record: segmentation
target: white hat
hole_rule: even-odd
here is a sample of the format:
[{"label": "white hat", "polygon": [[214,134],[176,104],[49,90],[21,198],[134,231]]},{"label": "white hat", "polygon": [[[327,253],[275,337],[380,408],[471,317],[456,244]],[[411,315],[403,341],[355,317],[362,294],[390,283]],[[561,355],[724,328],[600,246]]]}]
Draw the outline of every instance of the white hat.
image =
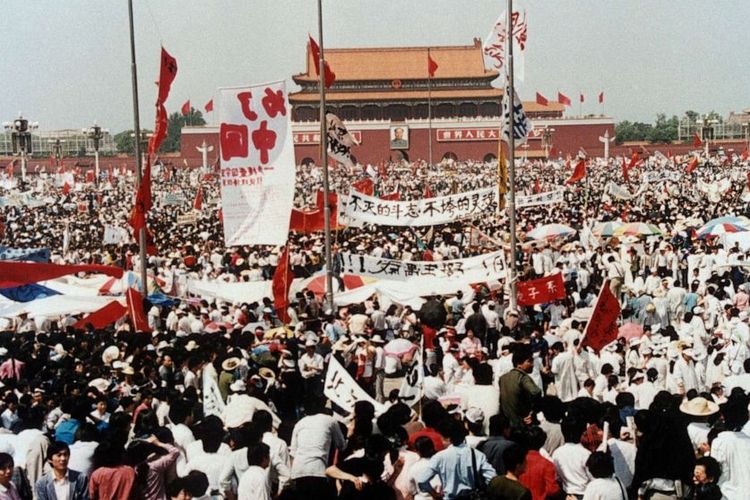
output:
[{"label": "white hat", "polygon": [[465,416],[468,421],[472,423],[480,423],[484,421],[485,417],[483,410],[477,407],[471,407],[466,411]]},{"label": "white hat", "polygon": [[240,359],[237,357],[230,357],[223,361],[221,366],[224,371],[230,372],[235,370],[240,364]]},{"label": "white hat", "polygon": [[102,356],[102,360],[104,364],[110,364],[115,360],[119,358],[120,354],[119,348],[117,346],[113,345],[108,347],[103,351]]},{"label": "white hat", "polygon": [[89,386],[94,388],[101,393],[105,393],[110,385],[109,381],[102,378],[96,378],[89,382]]},{"label": "white hat", "polygon": [[683,402],[680,406],[680,411],[686,414],[694,416],[707,416],[715,414],[719,411],[719,405],[702,397],[696,397],[694,398]]},{"label": "white hat", "polygon": [[122,369],[122,373],[126,375],[134,375],[135,373],[133,367],[128,364],[125,364]]},{"label": "white hat", "polygon": [[197,343],[193,340],[189,340],[185,347],[185,348],[187,351],[191,351],[197,349],[198,347]]},{"label": "white hat", "polygon": [[700,306],[697,306],[693,308],[693,313],[694,315],[698,315],[704,313],[705,311],[705,309],[704,308]]},{"label": "white hat", "polygon": [[235,380],[230,386],[230,390],[234,392],[244,392],[246,389],[246,385],[244,381],[242,380]]},{"label": "white hat", "polygon": [[385,343],[380,334],[375,334],[370,340],[371,342],[376,343]]},{"label": "white hat", "polygon": [[317,344],[314,340],[310,339],[308,339],[305,343],[304,347],[316,347],[317,345]]}]

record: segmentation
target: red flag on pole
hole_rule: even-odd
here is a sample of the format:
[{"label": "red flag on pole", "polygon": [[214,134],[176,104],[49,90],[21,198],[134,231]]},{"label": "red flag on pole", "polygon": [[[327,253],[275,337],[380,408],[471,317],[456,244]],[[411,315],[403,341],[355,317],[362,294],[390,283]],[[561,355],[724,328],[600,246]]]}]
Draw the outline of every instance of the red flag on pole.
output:
[{"label": "red flag on pole", "polygon": [[129,287],[126,293],[127,305],[127,310],[136,332],[151,332],[143,306],[143,296],[133,288]]},{"label": "red flag on pole", "polygon": [[430,78],[434,78],[437,70],[439,66],[438,65],[432,58],[428,51],[427,65],[428,69],[428,74]]},{"label": "red flag on pole", "polygon": [[[309,35],[309,41],[311,49],[315,71],[318,76],[320,75],[320,50],[319,46],[315,40]],[[331,69],[327,61],[324,60],[324,84],[327,89],[334,83],[335,79],[335,73]]]},{"label": "red flag on pole", "polygon": [[517,283],[517,300],[519,305],[530,306],[548,303],[558,299],[564,299],[566,296],[564,281],[561,272],[556,274],[538,279],[527,281],[521,281]]},{"label": "red flag on pole", "polygon": [[189,113],[191,108],[190,104],[190,100],[189,99],[182,105],[181,109],[181,113],[183,116],[187,116]]},{"label": "red flag on pole", "polygon": [[639,158],[639,154],[636,152],[634,152],[631,157],[630,163],[629,164],[627,168],[628,171],[636,166],[638,162]]},{"label": "red flag on pole", "polygon": [[355,182],[351,184],[351,188],[363,194],[370,196],[374,196],[374,183],[371,178],[366,178]]},{"label": "red flag on pole", "polygon": [[702,147],[702,141],[697,132],[695,134],[694,132],[693,145],[693,146],[697,148]]},{"label": "red flag on pole", "polygon": [[581,159],[576,165],[573,173],[570,178],[565,181],[565,184],[573,184],[581,180],[586,177],[586,171],[585,160]]},{"label": "red flag on pole", "polygon": [[193,205],[193,209],[199,211],[202,209],[203,197],[203,190],[199,187],[197,191],[195,199]]},{"label": "red flag on pole", "polygon": [[548,104],[548,99],[538,92],[536,92],[536,103],[543,106],[547,106]]},{"label": "red flag on pole", "polygon": [[571,106],[571,102],[570,98],[560,92],[558,92],[558,102],[566,106]]},{"label": "red flag on pole", "polygon": [[151,185],[151,175],[150,158],[146,163],[141,181],[136,196],[134,206],[131,212],[129,223],[133,229],[137,239],[141,228],[146,228],[146,215],[152,206]]},{"label": "red flag on pole", "polygon": [[598,102],[601,104],[605,103],[604,102],[604,93],[603,91],[599,93],[598,98]]},{"label": "red flag on pole", "polygon": [[580,347],[590,346],[597,353],[606,345],[616,339],[618,334],[617,319],[620,313],[620,305],[618,300],[611,291],[609,284],[609,280],[605,280],[594,307],[591,318],[584,332]]},{"label": "red flag on pole", "polygon": [[288,253],[288,249],[286,246],[281,255],[272,280],[272,288],[274,300],[274,306],[280,320],[284,323],[288,323],[291,319],[287,313],[287,309],[289,305],[288,293],[294,276],[290,266]]},{"label": "red flag on pole", "polygon": [[697,168],[698,164],[698,159],[696,155],[690,162],[687,167],[686,172],[687,174],[691,173]]},{"label": "red flag on pole", "polygon": [[623,178],[625,183],[629,182],[628,170],[629,170],[628,166],[625,163],[623,159],[622,164],[622,172]]},{"label": "red flag on pole", "polygon": [[68,195],[70,193],[71,189],[71,187],[68,182],[65,182],[62,191],[64,195]]},{"label": "red flag on pole", "polygon": [[158,86],[158,95],[157,102],[164,103],[167,99],[173,82],[176,76],[177,70],[177,63],[175,58],[173,57],[162,47],[161,50],[161,62]]},{"label": "red flag on pole", "polygon": [[213,110],[213,99],[212,99],[208,101],[204,107],[205,112],[212,112]]}]

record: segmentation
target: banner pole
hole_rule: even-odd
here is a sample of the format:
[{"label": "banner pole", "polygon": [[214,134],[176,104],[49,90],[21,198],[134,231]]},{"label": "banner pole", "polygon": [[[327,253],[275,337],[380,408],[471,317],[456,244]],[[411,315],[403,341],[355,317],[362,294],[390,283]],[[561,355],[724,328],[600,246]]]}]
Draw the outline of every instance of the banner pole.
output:
[{"label": "banner pole", "polygon": [[516,296],[516,282],[517,278],[516,259],[517,246],[516,229],[516,221],[515,198],[516,194],[515,181],[515,152],[514,127],[515,120],[514,113],[514,74],[512,21],[513,17],[513,4],[512,0],[507,0],[506,31],[508,38],[507,46],[508,50],[508,95],[504,96],[508,100],[508,108],[510,116],[510,128],[508,136],[509,162],[509,190],[510,198],[508,202],[508,210],[510,217],[510,237],[511,247],[510,270],[510,309],[515,310],[517,305]]},{"label": "banner pole", "polygon": [[329,201],[329,180],[327,146],[327,131],[325,103],[325,72],[322,5],[322,0],[318,0],[317,4],[318,8],[319,62],[319,78],[320,108],[319,112],[320,128],[320,149],[321,165],[323,173],[324,209],[324,229],[325,237],[324,244],[326,284],[326,301],[329,309],[334,312],[333,285],[333,275],[331,241],[330,215],[331,209]]}]

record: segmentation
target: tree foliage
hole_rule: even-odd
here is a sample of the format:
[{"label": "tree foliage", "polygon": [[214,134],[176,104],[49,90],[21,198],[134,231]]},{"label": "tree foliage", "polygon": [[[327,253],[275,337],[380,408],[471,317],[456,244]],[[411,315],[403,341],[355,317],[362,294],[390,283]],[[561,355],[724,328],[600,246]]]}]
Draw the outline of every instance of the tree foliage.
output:
[{"label": "tree foliage", "polygon": [[[629,141],[646,141],[652,143],[666,143],[678,140],[678,132],[680,119],[674,114],[670,119],[663,113],[656,114],[656,119],[654,124],[639,122],[622,121],[616,125],[616,142],[619,144]],[[689,120],[693,121],[701,115],[693,111],[688,111],[684,114]]]},{"label": "tree foliage", "polygon": [[167,136],[159,150],[166,152],[176,152],[180,150],[181,136],[181,129],[185,126],[200,126],[206,123],[201,112],[191,107],[189,114],[185,116],[177,112],[171,114],[168,118],[168,123]]},{"label": "tree foliage", "polygon": [[[131,155],[135,154],[135,138],[133,128],[116,134],[113,138],[116,146],[117,152]],[[153,131],[146,129],[141,129],[142,134],[149,134]]]}]

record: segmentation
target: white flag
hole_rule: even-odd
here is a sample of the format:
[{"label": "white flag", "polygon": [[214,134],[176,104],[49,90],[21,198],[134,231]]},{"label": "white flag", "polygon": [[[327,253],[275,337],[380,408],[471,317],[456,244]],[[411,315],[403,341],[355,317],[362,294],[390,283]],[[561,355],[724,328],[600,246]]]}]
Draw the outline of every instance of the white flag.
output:
[{"label": "white flag", "polygon": [[421,350],[415,354],[412,365],[408,368],[399,390],[399,399],[409,406],[413,406],[421,399],[423,390],[424,369]]},{"label": "white flag", "polygon": [[354,163],[352,159],[351,151],[351,147],[359,144],[356,140],[348,131],[341,120],[335,115],[331,113],[327,113],[326,115],[328,142],[328,150],[331,157],[350,168],[354,168]]},{"label": "white flag", "polygon": [[[518,145],[526,143],[528,134],[533,128],[531,123],[524,111],[522,102],[514,89],[512,116],[513,114],[513,134],[516,145]],[[506,84],[505,93],[502,100],[503,125],[502,132],[503,141],[509,141],[509,131],[511,127],[511,115],[509,93],[509,89]]]},{"label": "white flag", "polygon": [[203,385],[203,410],[204,416],[215,415],[220,417],[226,405],[223,400],[216,380],[209,370],[204,368],[202,373]]},{"label": "white flag", "polygon": [[324,385],[324,395],[333,403],[350,413],[353,411],[355,402],[360,401],[368,401],[372,403],[375,409],[376,415],[381,413],[385,410],[384,406],[372,398],[351,376],[335,357],[331,356],[327,370]]},{"label": "white flag", "polygon": [[[504,11],[493,26],[490,33],[486,39],[483,48],[483,53],[489,60],[491,66],[502,73],[507,71],[507,43],[508,36],[506,26],[506,11]],[[520,81],[524,81],[525,73],[525,51],[527,36],[527,15],[524,9],[522,13],[517,11],[513,13],[512,22],[512,31],[514,43],[513,49],[514,63],[514,78]]]}]

